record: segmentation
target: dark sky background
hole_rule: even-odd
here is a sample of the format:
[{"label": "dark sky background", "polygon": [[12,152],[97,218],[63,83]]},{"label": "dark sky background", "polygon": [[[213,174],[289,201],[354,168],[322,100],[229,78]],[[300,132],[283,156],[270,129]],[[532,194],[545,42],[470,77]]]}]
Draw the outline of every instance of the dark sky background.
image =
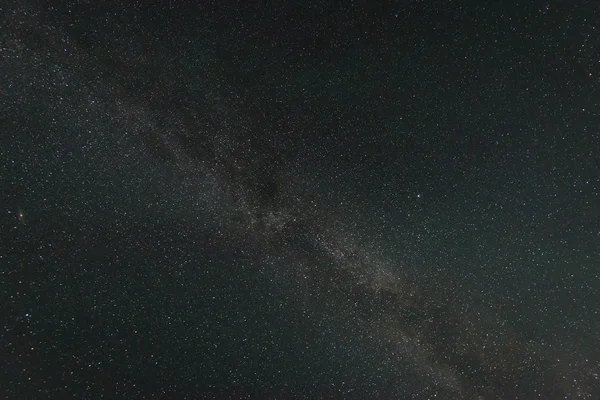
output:
[{"label": "dark sky background", "polygon": [[106,7],[95,2],[11,2],[0,5],[0,296],[0,396],[9,399],[188,398],[527,399],[600,398],[600,10],[597,2],[464,2],[458,1],[202,2],[197,6],[174,0]]}]

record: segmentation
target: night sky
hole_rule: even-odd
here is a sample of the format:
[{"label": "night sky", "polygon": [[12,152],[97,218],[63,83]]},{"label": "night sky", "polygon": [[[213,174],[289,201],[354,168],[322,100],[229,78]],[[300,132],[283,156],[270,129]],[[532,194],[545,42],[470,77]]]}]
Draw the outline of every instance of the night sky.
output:
[{"label": "night sky", "polygon": [[259,399],[527,399],[600,398],[600,7],[597,2],[409,1],[198,2],[200,7],[174,0],[111,6],[89,3],[20,1],[0,4],[0,397],[10,399],[254,398]]}]

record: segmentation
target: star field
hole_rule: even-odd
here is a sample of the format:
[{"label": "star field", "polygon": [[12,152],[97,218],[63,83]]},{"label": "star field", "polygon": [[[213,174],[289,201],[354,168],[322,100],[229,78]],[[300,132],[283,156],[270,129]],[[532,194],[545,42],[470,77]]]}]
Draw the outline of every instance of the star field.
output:
[{"label": "star field", "polygon": [[464,399],[599,398],[600,394],[600,135],[600,13],[594,2],[511,4],[500,2],[267,2],[185,3],[100,5],[72,2],[43,6],[31,0],[1,5],[0,44],[0,178],[0,289],[0,395],[10,399],[53,398]]}]

